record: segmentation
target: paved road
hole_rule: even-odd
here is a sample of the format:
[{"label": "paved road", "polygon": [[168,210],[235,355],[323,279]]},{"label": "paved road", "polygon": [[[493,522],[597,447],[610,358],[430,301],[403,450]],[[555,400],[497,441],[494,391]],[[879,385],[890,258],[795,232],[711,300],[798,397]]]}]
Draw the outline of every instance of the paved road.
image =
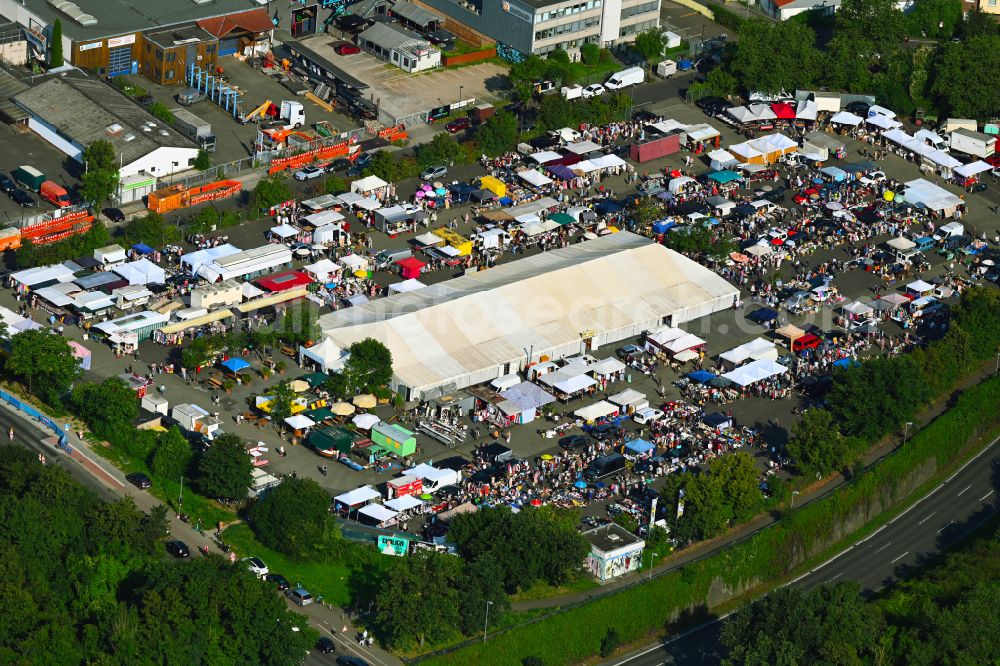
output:
[{"label": "paved road", "polygon": [[[940,552],[950,547],[1000,509],[996,491],[1000,488],[1000,438],[996,438],[985,450],[902,514],[870,536],[790,583],[807,588],[843,580],[858,580],[866,593],[874,593],[898,579],[906,576]],[[646,647],[630,655],[607,662],[609,666],[658,666],[667,664],[681,666],[718,662],[721,658],[718,648],[720,623],[717,619],[671,638],[660,644]]]}]

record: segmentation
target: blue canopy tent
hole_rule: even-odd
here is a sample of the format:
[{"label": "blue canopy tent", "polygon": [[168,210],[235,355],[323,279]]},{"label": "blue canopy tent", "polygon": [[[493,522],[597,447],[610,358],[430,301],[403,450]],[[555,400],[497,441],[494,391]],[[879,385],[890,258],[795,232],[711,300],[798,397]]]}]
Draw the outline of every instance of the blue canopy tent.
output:
[{"label": "blue canopy tent", "polygon": [[233,357],[219,364],[226,369],[235,374],[245,369],[250,367],[251,364],[242,358],[238,357]]},{"label": "blue canopy tent", "polygon": [[688,378],[695,382],[703,384],[710,382],[713,379],[715,379],[716,375],[705,370],[699,370],[687,374]]},{"label": "blue canopy tent", "polygon": [[625,444],[625,448],[638,455],[644,454],[655,449],[655,445],[643,439],[635,439]]},{"label": "blue canopy tent", "polygon": [[723,170],[709,174],[708,178],[720,184],[724,184],[735,181],[741,180],[741,176],[737,173],[731,170]]},{"label": "blue canopy tent", "polygon": [[156,251],[151,247],[142,243],[132,244],[131,249],[142,255],[147,255],[152,254]]},{"label": "blue canopy tent", "polygon": [[833,362],[834,367],[846,369],[852,367],[860,366],[860,362],[854,359],[848,358],[843,358]]},{"label": "blue canopy tent", "polygon": [[621,211],[623,206],[613,201],[603,200],[594,205],[594,210],[600,214],[607,214]]},{"label": "blue canopy tent", "polygon": [[660,234],[665,233],[671,229],[676,226],[676,222],[672,219],[668,219],[654,223],[652,228],[654,233]]},{"label": "blue canopy tent", "polygon": [[502,206],[511,206],[514,204],[514,200],[512,198],[508,197],[502,197],[499,201]]},{"label": "blue canopy tent", "polygon": [[761,325],[765,325],[778,317],[778,312],[769,308],[760,308],[746,316],[747,319]]},{"label": "blue canopy tent", "polygon": [[563,180],[571,180],[576,177],[572,170],[565,166],[560,164],[545,166],[545,171],[557,178]]}]

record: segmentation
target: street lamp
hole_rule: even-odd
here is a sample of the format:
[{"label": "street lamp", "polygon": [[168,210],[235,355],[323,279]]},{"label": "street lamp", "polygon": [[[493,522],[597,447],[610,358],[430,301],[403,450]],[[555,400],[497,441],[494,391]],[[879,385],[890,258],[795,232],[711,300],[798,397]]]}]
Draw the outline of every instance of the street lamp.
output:
[{"label": "street lamp", "polygon": [[1000,373],[1000,352],[999,350],[996,356],[996,362],[995,375]]},{"label": "street lamp", "polygon": [[656,558],[659,554],[651,551],[650,554],[651,555],[650,560],[648,567],[649,571],[648,580],[651,580],[652,576],[654,562]]},{"label": "street lamp", "polygon": [[792,491],[791,494],[790,510],[794,509],[794,500],[796,495],[800,494],[800,491]]},{"label": "street lamp", "polygon": [[909,427],[915,425],[911,422],[907,422],[904,424],[903,445],[905,446],[908,436],[908,431]]},{"label": "street lamp", "polygon": [[183,483],[185,477],[181,476],[180,481],[180,489],[178,499],[178,508],[181,509],[183,504]]},{"label": "street lamp", "polygon": [[488,624],[489,614],[489,609],[491,605],[494,605],[492,601],[486,600],[486,612],[484,626],[484,630],[483,641],[485,644],[487,637]]}]

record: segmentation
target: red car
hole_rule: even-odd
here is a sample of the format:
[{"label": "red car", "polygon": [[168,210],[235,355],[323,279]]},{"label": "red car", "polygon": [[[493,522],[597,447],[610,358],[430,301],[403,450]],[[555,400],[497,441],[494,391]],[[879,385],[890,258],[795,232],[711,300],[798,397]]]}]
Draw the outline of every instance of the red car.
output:
[{"label": "red car", "polygon": [[822,342],[822,339],[812,333],[808,333],[796,339],[792,343],[792,352],[798,352],[819,347]]},{"label": "red car", "polygon": [[810,200],[811,199],[811,195],[818,194],[819,190],[814,187],[809,187],[799,194],[794,197],[794,201],[797,203],[802,204]]},{"label": "red car", "polygon": [[984,159],[984,161],[994,167],[1000,167],[1000,151]]},{"label": "red car", "polygon": [[465,117],[461,117],[451,121],[445,125],[445,129],[451,134],[455,134],[468,129],[471,125],[469,118]]},{"label": "red car", "polygon": [[356,45],[349,42],[343,42],[336,45],[334,48],[335,53],[342,56],[360,53],[361,49]]}]

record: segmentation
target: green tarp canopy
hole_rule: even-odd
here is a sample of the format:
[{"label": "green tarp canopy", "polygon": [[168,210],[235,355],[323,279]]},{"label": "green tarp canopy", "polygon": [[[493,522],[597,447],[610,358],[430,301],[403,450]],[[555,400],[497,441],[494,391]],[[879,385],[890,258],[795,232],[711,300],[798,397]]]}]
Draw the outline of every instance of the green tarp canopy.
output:
[{"label": "green tarp canopy", "polygon": [[311,388],[315,388],[324,384],[328,378],[327,374],[320,372],[315,372],[301,377],[300,379],[308,383]]},{"label": "green tarp canopy", "polygon": [[307,440],[310,446],[317,450],[321,451],[333,449],[340,453],[350,453],[354,439],[354,435],[350,432],[341,428],[325,428],[310,433]]},{"label": "green tarp canopy", "polygon": [[560,213],[555,213],[549,216],[548,219],[558,224],[562,225],[573,224],[576,220],[572,216],[566,213]]},{"label": "green tarp canopy", "polygon": [[322,407],[306,412],[304,414],[317,423],[329,418],[333,418],[335,416],[328,407]]}]

